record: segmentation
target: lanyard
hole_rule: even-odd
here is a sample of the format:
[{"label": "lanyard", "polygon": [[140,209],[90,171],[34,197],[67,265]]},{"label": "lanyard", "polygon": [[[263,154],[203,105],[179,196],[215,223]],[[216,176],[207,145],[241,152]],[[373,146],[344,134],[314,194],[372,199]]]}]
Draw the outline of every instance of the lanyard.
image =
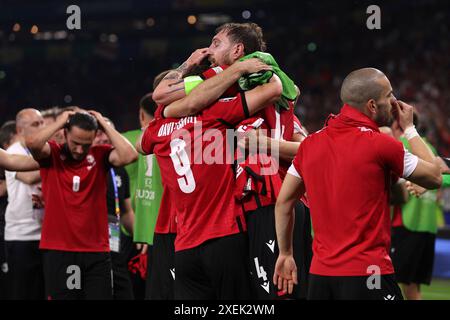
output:
[{"label": "lanyard", "polygon": [[120,221],[120,210],[119,199],[118,188],[116,180],[116,176],[113,168],[110,169],[113,185],[114,190],[115,204],[115,213],[117,217],[117,221]]}]

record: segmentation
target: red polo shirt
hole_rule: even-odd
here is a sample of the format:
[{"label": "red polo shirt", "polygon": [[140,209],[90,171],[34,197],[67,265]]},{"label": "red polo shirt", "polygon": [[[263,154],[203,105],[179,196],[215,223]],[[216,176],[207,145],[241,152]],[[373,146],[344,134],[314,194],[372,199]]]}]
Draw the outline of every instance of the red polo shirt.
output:
[{"label": "red polo shirt", "polygon": [[301,176],[306,187],[314,232],[313,257],[310,273],[325,276],[366,276],[372,272],[368,271],[369,266],[378,266],[382,274],[393,274],[394,270],[389,256],[391,235],[390,230],[391,226],[389,204],[390,181],[392,172],[398,176],[407,177],[412,173],[417,165],[417,158],[404,150],[402,143],[384,134],[380,133],[377,126],[371,119],[352,107],[345,105],[338,116],[329,118],[327,126],[306,138],[301,145],[289,171],[291,175]]}]

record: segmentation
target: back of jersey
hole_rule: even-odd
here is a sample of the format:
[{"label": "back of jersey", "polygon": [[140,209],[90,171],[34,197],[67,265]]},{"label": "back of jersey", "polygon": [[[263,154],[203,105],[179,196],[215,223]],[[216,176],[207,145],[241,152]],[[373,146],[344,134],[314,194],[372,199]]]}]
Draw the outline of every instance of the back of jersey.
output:
[{"label": "back of jersey", "polygon": [[233,156],[229,148],[233,141],[228,139],[235,132],[227,124],[231,126],[245,118],[248,113],[246,109],[245,96],[240,94],[235,97],[220,100],[196,116],[187,117],[180,119],[157,119],[150,124],[142,139],[142,149],[147,153],[155,153],[160,166],[163,182],[170,190],[177,214],[177,236],[175,244],[176,251],[184,250],[195,247],[208,240],[233,234],[240,232],[243,223],[240,218],[240,208],[234,199],[235,181],[232,168]]}]

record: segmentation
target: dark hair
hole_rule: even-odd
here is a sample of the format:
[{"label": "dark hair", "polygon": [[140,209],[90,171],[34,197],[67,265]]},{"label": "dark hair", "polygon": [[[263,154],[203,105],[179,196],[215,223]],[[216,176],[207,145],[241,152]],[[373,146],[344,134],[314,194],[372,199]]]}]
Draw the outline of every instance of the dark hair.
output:
[{"label": "dark hair", "polygon": [[226,32],[227,35],[233,43],[242,43],[244,46],[244,51],[245,55],[253,53],[256,51],[266,51],[266,44],[263,38],[263,33],[261,28],[255,23],[227,23],[220,26],[216,29],[216,34],[222,31]]},{"label": "dark hair", "polygon": [[17,133],[16,128],[16,122],[13,120],[5,122],[1,127],[0,130],[0,146],[3,148],[11,143],[11,140],[13,136]]},{"label": "dark hair", "polygon": [[155,90],[155,89],[168,73],[172,71],[173,70],[166,70],[164,71],[163,71],[156,76],[155,77],[153,81],[153,90]]},{"label": "dark hair", "polygon": [[66,106],[68,107],[58,108],[56,112],[56,117],[58,117],[63,113],[66,111],[75,111],[79,110],[79,107],[73,106]]},{"label": "dark hair", "polygon": [[154,114],[157,108],[157,106],[153,99],[152,98],[152,92],[149,93],[143,96],[139,102],[140,109],[142,109],[146,114],[150,116],[154,116]]},{"label": "dark hair", "polygon": [[186,77],[192,76],[196,76],[200,75],[207,70],[211,68],[211,64],[208,58],[209,57],[205,57],[198,65],[196,65],[189,70],[189,72],[184,75],[184,79]]},{"label": "dark hair", "polygon": [[72,127],[76,126],[77,127],[84,130],[89,131],[94,131],[98,130],[98,123],[94,116],[91,115],[85,112],[77,112],[69,117],[69,119],[65,127],[66,129],[70,131]]}]

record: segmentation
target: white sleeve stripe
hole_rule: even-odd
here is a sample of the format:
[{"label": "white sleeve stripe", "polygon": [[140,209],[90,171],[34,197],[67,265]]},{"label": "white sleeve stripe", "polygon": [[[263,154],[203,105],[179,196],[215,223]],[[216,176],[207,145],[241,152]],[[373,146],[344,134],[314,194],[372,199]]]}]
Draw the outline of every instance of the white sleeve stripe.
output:
[{"label": "white sleeve stripe", "polygon": [[287,173],[292,175],[300,179],[301,179],[301,177],[297,170],[296,169],[293,164],[289,167],[289,168]]},{"label": "white sleeve stripe", "polygon": [[409,151],[405,150],[404,157],[404,161],[403,178],[407,178],[413,173],[417,166],[419,160],[418,157],[410,153]]},{"label": "white sleeve stripe", "polygon": [[294,120],[294,133],[302,133],[302,131],[300,125],[296,122]]}]

